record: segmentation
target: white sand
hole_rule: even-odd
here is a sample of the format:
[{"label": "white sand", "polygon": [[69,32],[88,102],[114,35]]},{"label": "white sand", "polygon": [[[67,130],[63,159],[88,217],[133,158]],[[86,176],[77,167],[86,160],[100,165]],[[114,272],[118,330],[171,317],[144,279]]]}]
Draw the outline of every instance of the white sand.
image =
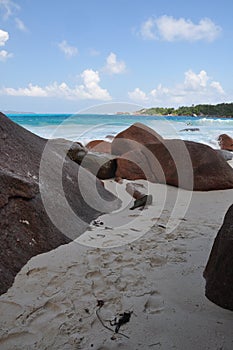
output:
[{"label": "white sand", "polygon": [[[123,189],[125,185],[117,185],[112,181],[106,181],[106,187],[116,192],[123,200],[122,209],[110,215],[105,215],[97,219],[105,223],[100,227],[93,226],[78,241],[31,259],[17,276],[14,284],[5,295],[0,297],[0,350],[29,349],[51,350],[92,349],[98,350],[117,349],[135,350],[139,349],[220,350],[233,350],[233,312],[220,308],[209,301],[204,295],[205,282],[202,276],[213,242],[227,210],[233,201],[233,190],[192,193],[167,186],[154,184],[149,186],[149,193],[153,193],[153,204],[148,209],[131,211],[132,199]],[[112,339],[113,333],[104,328],[96,317],[97,299],[104,300],[105,304],[100,311],[101,317],[109,327],[109,321],[123,311],[133,311],[130,321],[119,330],[130,338],[119,335]]]}]

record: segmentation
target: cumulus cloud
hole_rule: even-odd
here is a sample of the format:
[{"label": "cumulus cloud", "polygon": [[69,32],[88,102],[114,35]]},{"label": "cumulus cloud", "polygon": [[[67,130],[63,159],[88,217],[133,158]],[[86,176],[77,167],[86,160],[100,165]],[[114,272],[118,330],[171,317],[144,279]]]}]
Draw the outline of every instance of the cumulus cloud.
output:
[{"label": "cumulus cloud", "polygon": [[9,53],[5,50],[0,50],[0,61],[4,61],[3,62],[7,60],[7,59],[12,57],[14,55],[10,53]]},{"label": "cumulus cloud", "polygon": [[103,100],[109,100],[112,98],[111,97],[106,89],[101,88],[99,84],[100,83],[100,79],[98,71],[95,71],[91,69],[86,69],[81,75],[84,84],[78,87],[79,93],[83,94],[84,98],[90,99]]},{"label": "cumulus cloud", "polygon": [[149,18],[149,19],[142,23],[140,33],[143,39],[147,39],[152,40],[156,39],[156,36],[154,28],[155,28],[155,20],[153,18]]},{"label": "cumulus cloud", "polygon": [[120,74],[125,72],[126,68],[125,62],[117,60],[117,57],[115,53],[111,52],[107,58],[106,60],[106,64],[104,68],[105,72],[106,71],[110,74]]},{"label": "cumulus cloud", "polygon": [[144,93],[141,89],[137,88],[135,88],[132,92],[128,92],[128,95],[131,100],[139,102],[144,102],[148,100],[148,96],[147,98],[145,91]]},{"label": "cumulus cloud", "polygon": [[29,87],[16,89],[12,88],[4,88],[1,92],[7,95],[14,96],[28,96],[35,97],[35,96],[39,97],[43,97],[47,96],[47,94],[46,89],[44,89],[36,85],[30,84],[27,86]]},{"label": "cumulus cloud", "polygon": [[149,94],[152,99],[160,99],[164,97],[162,96],[167,96],[169,93],[169,89],[165,87],[162,86],[162,84],[159,84],[156,89],[151,90],[150,94]]},{"label": "cumulus cloud", "polygon": [[158,39],[171,42],[176,41],[190,41],[190,42],[203,40],[210,42],[214,41],[220,34],[222,30],[220,26],[216,25],[212,20],[208,18],[204,18],[200,20],[197,24],[193,23],[191,20],[182,18],[177,19],[170,16],[165,15],[157,18],[150,18],[141,24],[140,34],[143,39],[152,40]]},{"label": "cumulus cloud", "polygon": [[[9,38],[9,36],[8,32],[1,30],[0,31],[0,47],[5,46],[5,45]],[[6,50],[0,50],[0,61],[5,61],[9,58],[13,56],[10,52],[9,54]]]},{"label": "cumulus cloud", "polygon": [[220,83],[216,81],[214,81],[210,83],[210,86],[215,89],[217,90],[215,91],[217,91],[221,94],[225,94],[225,93]]},{"label": "cumulus cloud", "polygon": [[8,40],[9,39],[9,35],[8,32],[4,31],[0,29],[0,46],[5,46],[5,44]]},{"label": "cumulus cloud", "polygon": [[129,97],[136,102],[141,102],[146,101],[152,104],[158,104],[162,106],[169,106],[186,105],[202,103],[216,103],[220,102],[222,98],[225,94],[224,90],[219,82],[213,80],[208,75],[206,71],[202,70],[198,73],[196,73],[191,70],[185,72],[185,76],[183,82],[173,87],[165,87],[161,84],[147,93],[137,88],[133,92],[129,92]]},{"label": "cumulus cloud", "polygon": [[210,79],[207,74],[206,71],[202,70],[197,74],[195,73],[191,70],[190,70],[186,72],[185,73],[185,77],[184,84],[185,88],[189,89],[190,90],[197,90],[201,88],[205,88],[207,85],[209,79]]},{"label": "cumulus cloud", "polygon": [[78,53],[78,49],[75,47],[68,44],[66,40],[64,40],[58,44],[59,49],[64,53],[67,58],[70,58],[77,55]]},{"label": "cumulus cloud", "polygon": [[108,91],[104,89],[99,85],[100,81],[99,72],[91,69],[88,69],[83,71],[81,75],[82,81],[83,79],[83,84],[74,87],[70,87],[63,81],[60,85],[56,82],[53,83],[44,87],[41,87],[37,85],[29,84],[27,87],[15,89],[15,88],[6,87],[0,90],[0,93],[4,95],[17,96],[40,97],[57,97],[72,100],[88,99],[106,101],[111,100],[111,97]]}]

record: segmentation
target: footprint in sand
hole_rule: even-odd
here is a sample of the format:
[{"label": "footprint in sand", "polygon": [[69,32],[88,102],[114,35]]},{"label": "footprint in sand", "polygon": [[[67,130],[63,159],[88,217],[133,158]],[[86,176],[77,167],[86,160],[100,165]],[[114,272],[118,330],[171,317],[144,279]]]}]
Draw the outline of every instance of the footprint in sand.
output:
[{"label": "footprint in sand", "polygon": [[45,327],[43,326],[51,321],[55,322],[55,319],[65,314],[65,310],[66,308],[53,302],[49,301],[48,300],[45,304],[30,312],[27,316],[27,326],[28,326],[36,328],[39,326]]},{"label": "footprint in sand", "polygon": [[31,276],[34,275],[32,276],[36,275],[34,274],[39,275],[44,272],[47,272],[47,267],[41,267],[43,268],[38,267],[40,268],[32,268],[32,269],[27,271],[26,274],[27,276]]},{"label": "footprint in sand", "polygon": [[31,339],[31,334],[27,331],[12,331],[12,332],[7,334],[6,337],[1,337],[0,340],[0,347],[2,350],[7,349],[5,350],[16,349],[20,349],[15,347],[15,344],[23,343],[27,344]]},{"label": "footprint in sand", "polygon": [[164,301],[161,296],[158,292],[153,292],[149,297],[146,302],[144,306],[144,312],[150,314],[156,314],[161,313],[164,309]]},{"label": "footprint in sand", "polygon": [[102,275],[100,271],[99,270],[96,270],[88,272],[85,276],[86,279],[97,279],[102,278]]},{"label": "footprint in sand", "polygon": [[168,260],[166,256],[162,256],[156,255],[157,256],[153,256],[148,259],[150,259],[149,261],[150,265],[152,268],[165,265],[166,264]]},{"label": "footprint in sand", "polygon": [[11,322],[14,317],[19,317],[19,316],[23,311],[23,307],[19,304],[13,301],[4,300],[0,300],[0,314],[5,316],[4,317],[3,320],[3,324],[0,323],[0,335],[3,327],[3,325],[5,325],[9,322]]}]

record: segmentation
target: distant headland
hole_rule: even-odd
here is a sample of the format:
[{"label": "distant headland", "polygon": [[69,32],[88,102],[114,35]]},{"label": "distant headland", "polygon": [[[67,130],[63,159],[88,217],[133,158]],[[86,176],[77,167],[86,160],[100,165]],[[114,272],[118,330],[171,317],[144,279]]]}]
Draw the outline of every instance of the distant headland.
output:
[{"label": "distant headland", "polygon": [[15,115],[19,115],[17,114],[24,115],[34,115],[35,113],[35,115],[38,113],[33,112],[17,111],[11,110],[7,110],[2,112],[6,115],[11,115],[9,114]]},{"label": "distant headland", "polygon": [[167,115],[174,116],[183,116],[181,115],[190,116],[195,116],[193,117],[199,116],[229,118],[233,118],[233,103],[223,103],[214,105],[208,104],[203,104],[188,106],[183,106],[176,109],[171,107],[172,108],[155,107],[149,108],[145,108],[135,112],[135,114],[140,115],[156,115],[169,116]]}]

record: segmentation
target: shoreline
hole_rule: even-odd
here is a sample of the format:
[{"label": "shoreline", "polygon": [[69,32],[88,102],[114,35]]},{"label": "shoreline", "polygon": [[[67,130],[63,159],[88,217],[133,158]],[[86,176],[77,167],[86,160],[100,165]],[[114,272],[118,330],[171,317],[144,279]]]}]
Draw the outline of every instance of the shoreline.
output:
[{"label": "shoreline", "polygon": [[[231,135],[233,131],[232,119],[222,119],[186,117],[178,117],[134,116],[126,115],[122,116],[112,115],[90,115],[88,118],[84,115],[67,117],[55,114],[56,115],[34,116],[30,117],[26,116],[16,116],[11,119],[33,133],[43,138],[51,139],[52,138],[64,138],[75,142],[78,141],[84,144],[96,139],[100,139],[107,140],[106,135],[115,135],[134,123],[139,122],[143,123],[151,128],[160,134],[165,138],[179,138],[185,140],[193,141],[206,144],[215,149],[219,149],[217,139],[220,134],[227,134]],[[200,131],[185,131],[184,128],[196,128]]]},{"label": "shoreline", "polygon": [[184,118],[188,118],[186,117],[197,119],[205,118],[212,119],[233,119],[233,114],[232,116],[210,115],[191,115],[165,114],[159,114],[161,113],[153,114],[148,114],[135,112],[131,113],[132,112],[129,112],[102,113],[60,113],[52,112],[48,113],[26,112],[17,112],[11,113],[7,112],[3,112],[6,116],[11,117],[23,117],[23,116],[27,117],[50,116],[54,116],[54,115],[67,117],[71,116],[80,115],[87,115],[94,116],[98,115],[103,116],[133,116],[138,117],[136,116],[143,117],[162,117],[167,118],[165,117]]}]

